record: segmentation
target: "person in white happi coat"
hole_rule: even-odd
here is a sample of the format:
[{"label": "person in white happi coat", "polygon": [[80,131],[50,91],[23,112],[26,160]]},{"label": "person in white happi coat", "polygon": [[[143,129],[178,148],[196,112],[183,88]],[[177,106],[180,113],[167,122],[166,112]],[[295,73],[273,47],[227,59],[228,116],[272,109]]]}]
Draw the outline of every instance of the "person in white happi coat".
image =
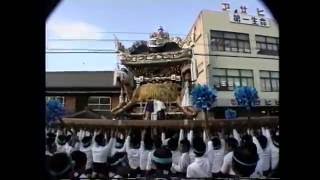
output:
[{"label": "person in white happi coat", "polygon": [[268,139],[263,134],[255,135],[254,134],[252,130],[250,130],[250,134],[252,135],[253,139],[253,143],[255,143],[259,157],[259,160],[256,168],[256,172],[261,176],[267,176],[271,167],[271,150],[269,145],[268,147]]},{"label": "person in white happi coat", "polygon": [[140,167],[139,169],[140,163],[140,155],[142,150],[141,141],[141,137],[138,137],[137,132],[129,132],[124,145],[125,147],[125,152],[127,153],[128,161],[130,168],[129,178],[130,177],[135,177],[140,174]]},{"label": "person in white happi coat", "polygon": [[186,177],[189,178],[207,178],[211,177],[211,173],[210,164],[208,159],[205,155],[206,151],[206,145],[201,137],[197,137],[193,139],[193,149],[195,156],[195,161],[189,165],[187,169],[187,173]]},{"label": "person in white happi coat", "polygon": [[96,177],[96,174],[99,178],[101,177],[102,178],[107,177],[107,159],[110,153],[111,147],[112,147],[115,140],[113,131],[112,129],[110,134],[111,136],[108,142],[107,141],[108,138],[107,137],[106,133],[99,132],[95,132],[94,135],[94,143],[92,148],[93,164],[93,177]]},{"label": "person in white happi coat", "polygon": [[148,158],[150,157],[151,158],[151,154],[153,151],[154,150],[153,145],[153,140],[152,140],[150,132],[146,132],[146,130],[143,130],[142,133],[142,137],[141,135],[142,140],[141,144],[140,159],[139,168],[140,166],[141,175],[143,176],[147,174],[147,167],[148,163],[152,163],[150,158],[150,162],[148,162]]},{"label": "person in white happi coat", "polygon": [[[207,142],[207,150],[206,155],[208,158],[209,159],[211,172],[213,177],[219,177],[220,173],[220,170],[222,166],[225,153],[225,141],[222,133],[217,133],[218,135],[211,138],[212,139]],[[204,137],[206,137],[205,135]]]},{"label": "person in white happi coat", "polygon": [[275,170],[277,167],[279,163],[279,131],[277,131],[271,135],[270,130],[265,128],[262,128],[262,131],[263,135],[267,137],[268,141],[268,148],[270,148],[271,152],[271,170]]},{"label": "person in white happi coat", "polygon": [[243,177],[256,178],[260,178],[255,173],[256,168],[259,158],[257,151],[256,145],[252,142],[251,142],[244,145],[242,145],[235,149],[233,153],[232,160],[232,171],[236,174],[232,177]]},{"label": "person in white happi coat", "polygon": [[190,164],[190,155],[189,157],[190,146],[191,146],[189,141],[187,138],[183,137],[183,129],[180,129],[179,139],[179,150],[181,155],[180,156],[177,163],[172,163],[172,166],[171,171],[176,172],[176,173],[178,176],[179,177],[184,177],[186,176],[187,168]]},{"label": "person in white happi coat", "polygon": [[[232,167],[232,163],[233,151],[239,146],[239,142],[240,140],[238,135],[235,130],[234,132],[233,130],[233,137],[228,137],[226,140],[226,150],[225,155],[223,159],[223,163],[220,170],[222,174],[226,176],[231,175],[235,175],[235,174],[231,167]],[[235,137],[237,138],[234,138]]]}]

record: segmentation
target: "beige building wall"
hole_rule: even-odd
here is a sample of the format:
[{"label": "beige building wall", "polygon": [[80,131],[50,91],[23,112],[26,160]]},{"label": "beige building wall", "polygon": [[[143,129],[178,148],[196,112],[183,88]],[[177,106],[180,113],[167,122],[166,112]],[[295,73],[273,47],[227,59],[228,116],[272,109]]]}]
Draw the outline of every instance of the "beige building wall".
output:
[{"label": "beige building wall", "polygon": [[[262,27],[251,25],[234,23],[230,22],[228,12],[219,12],[204,10],[200,14],[190,31],[187,37],[192,39],[194,26],[196,29],[196,35],[201,34],[201,36],[198,41],[194,43],[194,48],[193,48],[198,67],[198,73],[201,72],[197,79],[197,83],[204,84],[209,84],[213,87],[213,68],[249,69],[253,70],[254,80],[254,85],[258,92],[260,99],[278,100],[279,92],[261,92],[260,85],[260,70],[279,71],[279,56],[263,55],[257,55],[255,35],[262,35],[266,36],[279,37],[279,32],[277,23],[274,21],[269,19],[270,25],[269,27]],[[236,32],[249,34],[251,53],[226,52],[218,51],[210,51],[210,30]],[[234,99],[234,91],[218,91],[218,106],[228,106],[230,99]],[[201,56],[195,54],[209,54],[214,56]]]}]

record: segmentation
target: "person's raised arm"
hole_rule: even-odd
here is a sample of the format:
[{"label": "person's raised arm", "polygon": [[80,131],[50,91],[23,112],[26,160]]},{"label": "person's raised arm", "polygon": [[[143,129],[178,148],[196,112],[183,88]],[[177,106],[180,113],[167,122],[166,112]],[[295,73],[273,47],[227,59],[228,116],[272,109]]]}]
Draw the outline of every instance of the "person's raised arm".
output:
[{"label": "person's raised arm", "polygon": [[204,128],[203,135],[203,139],[207,147],[206,148],[206,152],[208,153],[213,149],[213,145],[211,140],[210,139],[211,135],[210,130],[205,130]]},{"label": "person's raised arm", "polygon": [[55,142],[58,143],[58,136],[63,134],[63,133],[61,129],[58,129],[56,133],[56,135]]},{"label": "person's raised arm", "polygon": [[234,137],[238,142],[240,144],[241,139],[239,134],[236,129],[233,129],[233,135]]},{"label": "person's raised arm", "polygon": [[83,139],[82,132],[83,134],[83,130],[81,129],[77,132],[77,136],[80,141]]},{"label": "person's raised arm", "polygon": [[152,157],[152,151],[150,152],[149,153],[147,158],[146,171],[150,171],[152,168],[152,159],[151,161]]},{"label": "person's raised arm", "polygon": [[[112,137],[114,138],[114,143],[112,144],[111,149],[114,149],[116,145],[116,141],[118,130],[117,128],[113,133]],[[111,140],[111,139],[110,138],[110,140]]]},{"label": "person's raised arm", "polygon": [[206,129],[203,129],[203,136],[202,134],[203,138],[203,141],[207,144],[208,139],[208,135]]},{"label": "person's raised arm", "polygon": [[231,168],[232,161],[232,157],[231,156],[231,160],[229,156],[228,155],[230,154],[228,154],[224,156],[223,163],[220,170],[223,174],[229,174],[229,172]]},{"label": "person's raised arm", "polygon": [[258,154],[262,152],[262,148],[259,142],[254,133],[252,129],[249,131],[250,136],[251,135],[253,139],[253,143],[256,145]]},{"label": "person's raised arm", "polygon": [[106,152],[107,156],[110,156],[111,150],[112,146],[113,147],[115,140],[114,135],[114,131],[112,128],[110,132],[110,137],[109,142],[105,145],[104,150],[105,148],[105,154]]},{"label": "person's raised arm", "polygon": [[[125,152],[126,149],[125,148],[126,146],[125,141],[121,149],[118,150],[118,152]],[[120,139],[124,139],[125,136],[124,136],[122,132],[118,132],[118,136]]]},{"label": "person's raised arm", "polygon": [[125,141],[124,148],[125,146],[125,150],[127,153],[130,147],[130,138],[131,130],[130,128],[129,132],[126,133],[127,136]]},{"label": "person's raised arm", "polygon": [[162,132],[161,135],[161,140],[163,145],[167,144],[166,143],[165,138],[165,132]]},{"label": "person's raised arm", "polygon": [[193,145],[192,141],[193,137],[193,130],[191,129],[188,134],[187,137],[187,138],[189,141],[191,145]]},{"label": "person's raised arm", "polygon": [[226,148],[226,144],[225,137],[223,136],[218,137],[220,138],[221,144],[221,150],[224,152]]},{"label": "person's raised arm", "polygon": [[80,134],[80,130],[75,130],[74,136],[75,140],[74,150],[79,150],[80,148],[80,139],[78,135]]},{"label": "person's raised arm", "polygon": [[261,129],[263,135],[267,137],[266,132],[266,130],[263,126]]},{"label": "person's raised arm", "polygon": [[180,141],[184,139],[184,130],[182,129],[180,129],[179,136],[179,144],[180,142]]},{"label": "person's raised arm", "polygon": [[188,154],[182,154],[179,160],[178,164],[174,164],[174,162],[172,165],[173,169],[178,172],[184,172],[185,168],[186,170],[189,164]]},{"label": "person's raised arm", "polygon": [[107,141],[108,138],[108,134],[107,131],[104,131],[104,137]]},{"label": "person's raised arm", "polygon": [[92,144],[96,145],[95,137],[98,135],[98,130],[96,129],[95,128],[92,140]]},{"label": "person's raised arm", "polygon": [[269,129],[266,129],[265,132],[266,135],[265,135],[268,141],[268,144],[272,145],[272,143],[271,134]]},{"label": "person's raised arm", "polygon": [[144,142],[146,131],[146,129],[143,129],[141,132],[141,139],[140,148],[140,152],[144,151]]}]

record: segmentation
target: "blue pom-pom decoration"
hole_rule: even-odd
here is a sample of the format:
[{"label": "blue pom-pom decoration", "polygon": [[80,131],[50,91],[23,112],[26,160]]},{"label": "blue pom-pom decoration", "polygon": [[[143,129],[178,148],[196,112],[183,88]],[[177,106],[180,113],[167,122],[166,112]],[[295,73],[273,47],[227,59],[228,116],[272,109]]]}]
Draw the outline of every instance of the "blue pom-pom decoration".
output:
[{"label": "blue pom-pom decoration", "polygon": [[229,109],[225,110],[225,118],[229,120],[236,119],[237,117],[237,112],[235,110],[227,108]]},{"label": "blue pom-pom decoration", "polygon": [[51,100],[47,102],[46,107],[46,120],[49,124],[54,122],[58,120],[61,120],[62,118],[65,114],[65,110],[62,104],[57,100]]},{"label": "blue pom-pom decoration", "polygon": [[258,93],[256,89],[252,87],[249,87],[245,86],[243,87],[239,87],[235,90],[234,94],[237,102],[240,106],[244,106],[248,109],[252,108],[251,107],[255,106],[255,102],[257,101],[259,97],[258,98]]},{"label": "blue pom-pom decoration", "polygon": [[213,107],[214,104],[217,98],[216,91],[212,88],[207,85],[203,85],[197,84],[192,90],[191,94],[192,102],[193,106],[200,110],[208,110]]}]

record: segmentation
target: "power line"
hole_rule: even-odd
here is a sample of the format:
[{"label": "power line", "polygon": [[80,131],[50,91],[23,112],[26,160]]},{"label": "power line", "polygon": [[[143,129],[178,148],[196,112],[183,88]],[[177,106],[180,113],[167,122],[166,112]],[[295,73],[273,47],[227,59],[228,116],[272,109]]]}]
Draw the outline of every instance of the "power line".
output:
[{"label": "power line", "polygon": [[[75,53],[73,54],[80,53],[88,53],[105,54],[116,54],[119,52],[115,51],[50,51],[52,52],[48,51],[45,53],[55,53],[66,54]],[[199,56],[205,56],[210,57],[208,56],[229,57],[246,58],[253,58],[266,59],[270,59],[279,60],[279,58],[273,57],[264,57],[248,56],[241,56],[229,55],[225,55],[209,54],[195,53],[192,55]]]},{"label": "power line", "polygon": [[116,50],[115,52],[109,51],[46,51],[47,54],[72,54],[70,53],[77,54],[81,54],[85,53],[92,54],[90,53],[101,54],[117,54]]},{"label": "power line", "polygon": [[[98,33],[115,34],[148,34],[149,35],[153,33],[141,32],[109,32],[103,31],[101,32],[95,32]],[[187,36],[186,34],[174,33],[169,33],[170,35],[174,35]]]},{"label": "power line", "polygon": [[253,58],[266,59],[270,59],[279,60],[279,58],[277,57],[265,57],[249,56],[244,56],[228,55],[208,54],[194,53],[193,55],[205,56],[209,56],[224,57],[230,57],[245,58]]},{"label": "power line", "polygon": [[[50,41],[104,41],[111,42],[109,41],[115,42],[115,39],[89,39],[91,38],[85,39],[79,39],[67,38],[63,38],[61,39],[47,39]],[[122,41],[127,41],[131,42],[138,41],[148,41],[146,40],[119,40]]]},{"label": "power line", "polygon": [[113,49],[95,49],[79,48],[48,48],[45,50],[50,51],[116,51]]}]

